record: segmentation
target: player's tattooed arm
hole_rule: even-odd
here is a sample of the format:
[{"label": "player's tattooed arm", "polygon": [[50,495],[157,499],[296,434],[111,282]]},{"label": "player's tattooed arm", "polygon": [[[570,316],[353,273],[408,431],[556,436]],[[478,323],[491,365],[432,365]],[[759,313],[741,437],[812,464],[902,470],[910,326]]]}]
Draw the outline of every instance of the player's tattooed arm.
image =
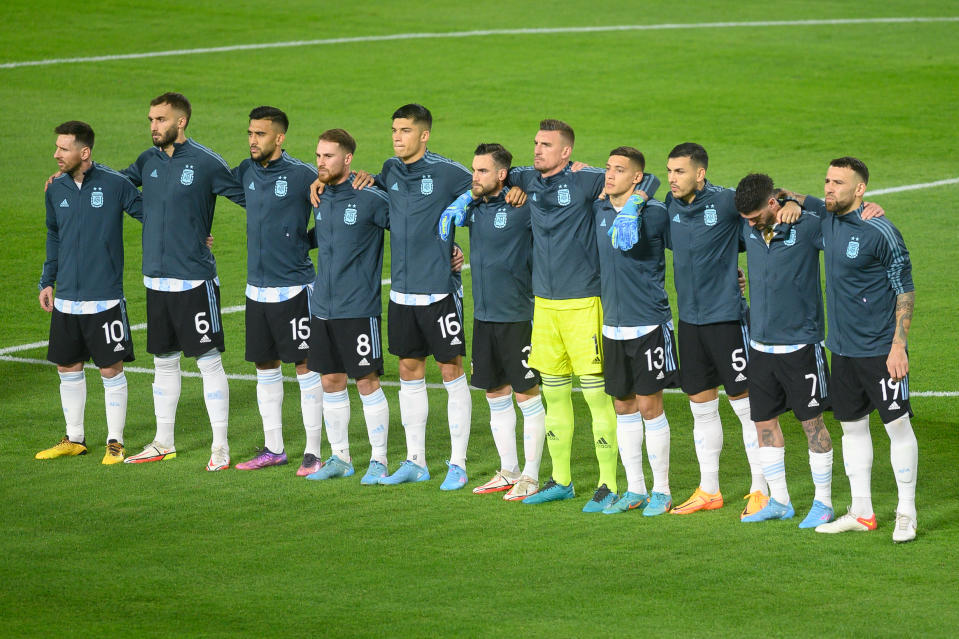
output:
[{"label": "player's tattooed arm", "polygon": [[832,442],[828,430],[826,429],[822,415],[820,415],[810,420],[805,420],[801,422],[804,431],[807,437],[809,450],[814,453],[824,453],[832,450]]},{"label": "player's tattooed arm", "polygon": [[908,372],[908,358],[906,350],[914,307],[915,291],[910,291],[898,295],[896,305],[895,328],[892,346],[887,361],[887,368],[891,378],[897,381],[905,377]]}]

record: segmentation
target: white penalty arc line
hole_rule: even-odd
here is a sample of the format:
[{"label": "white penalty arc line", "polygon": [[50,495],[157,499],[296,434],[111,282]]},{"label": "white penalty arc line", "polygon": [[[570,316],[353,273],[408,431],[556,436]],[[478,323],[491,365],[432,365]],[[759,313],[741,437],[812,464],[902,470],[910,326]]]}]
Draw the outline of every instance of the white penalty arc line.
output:
[{"label": "white penalty arc line", "polygon": [[513,35],[538,35],[670,30],[804,26],[834,26],[868,24],[897,24],[958,22],[959,17],[889,17],[875,18],[760,21],[691,23],[671,23],[644,25],[617,25],[472,30],[468,31],[407,33],[259,43],[135,53],[23,61],[0,63],[0,69],[10,69],[36,66],[126,60],[159,57],[255,50],[403,40],[461,38]]}]

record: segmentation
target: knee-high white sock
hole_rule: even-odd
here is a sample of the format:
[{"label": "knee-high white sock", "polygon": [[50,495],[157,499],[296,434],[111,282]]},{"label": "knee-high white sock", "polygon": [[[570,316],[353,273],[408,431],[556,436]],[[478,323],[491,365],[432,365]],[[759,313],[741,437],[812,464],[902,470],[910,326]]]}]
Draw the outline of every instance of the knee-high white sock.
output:
[{"label": "knee-high white sock", "polygon": [[860,517],[868,518],[873,515],[873,508],[871,498],[871,470],[874,456],[869,425],[869,419],[868,415],[856,421],[842,421],[841,425],[843,429],[842,448],[845,471],[849,479],[852,502],[850,509],[853,514]]},{"label": "knee-high white sock", "polygon": [[546,414],[542,402],[541,395],[537,395],[517,404],[523,415],[524,468],[522,474],[537,480],[539,479],[539,471],[545,440],[545,422]]},{"label": "knee-high white sock", "polygon": [[817,453],[809,450],[809,463],[815,490],[815,494],[814,499],[819,501],[830,508],[832,507],[831,492],[833,460],[833,449],[823,453]]},{"label": "knee-high white sock", "polygon": [[693,433],[697,457],[699,462],[701,476],[700,487],[707,493],[719,493],[719,460],[723,442],[723,432],[718,408],[719,404],[718,399],[701,403],[689,402],[694,421]]},{"label": "knee-high white sock", "polygon": [[647,494],[642,462],[643,440],[643,421],[640,413],[636,412],[631,414],[617,415],[617,437],[620,456],[625,470],[629,492],[643,495]]},{"label": "knee-high white sock", "polygon": [[758,453],[759,448],[757,428],[750,416],[750,403],[748,397],[728,401],[741,422],[744,444],[751,475],[751,483],[750,492],[760,491],[767,495],[769,488],[763,474],[763,466]]},{"label": "knee-high white sock", "polygon": [[212,446],[228,448],[229,388],[220,353],[215,350],[211,351],[197,358],[197,365],[200,371],[203,384],[204,399],[211,424],[213,436]]},{"label": "knee-high white sock", "polygon": [[647,455],[653,475],[653,487],[651,491],[671,495],[668,476],[670,461],[670,427],[664,412],[657,417],[645,421],[645,434]]},{"label": "knee-high white sock", "polygon": [[345,388],[341,391],[324,393],[324,418],[326,423],[327,435],[333,454],[345,462],[351,462],[349,447],[348,427],[350,420],[350,402],[348,392]]},{"label": "knee-high white sock", "polygon": [[107,442],[114,440],[123,444],[123,434],[125,426],[128,397],[128,385],[123,370],[111,378],[101,377],[104,389],[104,400],[108,433]]},{"label": "knee-high white sock", "polygon": [[154,356],[155,374],[153,386],[154,406],[157,423],[155,440],[165,447],[174,447],[174,435],[175,419],[181,388],[180,353]]},{"label": "knee-high white sock", "polygon": [[84,428],[84,418],[86,395],[86,384],[84,371],[59,373],[61,402],[66,424],[66,433],[69,440],[78,443],[83,443],[85,439]]},{"label": "knee-high white sock", "polygon": [[405,431],[407,447],[407,460],[426,468],[425,447],[426,425],[428,417],[428,399],[425,379],[417,380],[401,380],[401,387],[399,393],[398,392],[402,425]]},{"label": "knee-high white sock", "polygon": [[444,382],[448,395],[448,418],[451,441],[451,450],[450,463],[456,465],[465,470],[466,466],[466,459],[471,423],[472,404],[465,374],[449,382]]},{"label": "knee-high white sock", "polygon": [[790,498],[788,493],[784,461],[785,447],[765,446],[758,449],[758,456],[762,466],[762,471],[769,488],[769,496],[784,505],[789,504]]},{"label": "knee-high white sock", "polygon": [[300,389],[300,398],[301,410],[306,438],[304,453],[312,454],[317,457],[321,457],[322,427],[323,391],[321,383],[321,377],[317,372],[310,371],[304,374],[297,374],[297,379]]},{"label": "knee-high white sock", "polygon": [[378,388],[368,395],[359,395],[363,405],[363,409],[368,435],[372,450],[371,459],[387,465],[387,448],[389,424],[389,406],[382,388]]},{"label": "knee-high white sock", "polygon": [[890,458],[897,484],[899,500],[897,508],[897,512],[908,515],[915,520],[916,516],[915,496],[918,459],[918,445],[908,413],[884,425],[890,438]]},{"label": "knee-high white sock", "polygon": [[500,469],[515,473],[519,471],[516,435],[516,415],[511,394],[498,397],[487,397],[490,409],[490,422],[492,435],[501,461]]},{"label": "knee-high white sock", "polygon": [[257,382],[256,391],[258,406],[263,424],[265,447],[273,453],[278,454],[284,452],[284,446],[282,432],[282,406],[284,393],[281,367],[270,369],[257,369]]}]

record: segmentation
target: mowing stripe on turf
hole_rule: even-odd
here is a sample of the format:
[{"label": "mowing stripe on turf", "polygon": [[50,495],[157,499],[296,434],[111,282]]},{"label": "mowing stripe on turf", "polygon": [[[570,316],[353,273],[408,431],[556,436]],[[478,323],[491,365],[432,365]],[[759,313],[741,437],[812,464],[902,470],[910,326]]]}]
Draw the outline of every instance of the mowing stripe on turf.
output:
[{"label": "mowing stripe on turf", "polygon": [[876,18],[763,21],[689,23],[670,23],[647,25],[620,25],[472,30],[468,31],[408,33],[376,35],[233,45],[136,53],[10,62],[0,63],[0,69],[10,69],[23,67],[122,60],[254,50],[402,40],[459,38],[514,35],[536,35],[671,30],[766,27],[801,26],[825,26],[869,24],[958,22],[959,17],[889,17]]}]

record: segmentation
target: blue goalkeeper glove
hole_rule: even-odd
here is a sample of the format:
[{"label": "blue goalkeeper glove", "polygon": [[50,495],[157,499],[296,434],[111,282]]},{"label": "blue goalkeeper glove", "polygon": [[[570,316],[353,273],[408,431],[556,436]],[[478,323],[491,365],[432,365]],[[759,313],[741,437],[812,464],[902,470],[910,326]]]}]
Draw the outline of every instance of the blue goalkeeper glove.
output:
[{"label": "blue goalkeeper glove", "polygon": [[614,220],[607,234],[611,237],[613,247],[625,251],[631,249],[639,240],[639,223],[642,209],[645,205],[645,201],[638,193],[634,193],[629,198],[621,211]]},{"label": "blue goalkeeper glove", "polygon": [[466,208],[473,200],[471,191],[466,191],[455,200],[445,209],[440,218],[438,226],[438,230],[440,238],[445,241],[449,238],[452,223],[458,226],[463,226]]}]

